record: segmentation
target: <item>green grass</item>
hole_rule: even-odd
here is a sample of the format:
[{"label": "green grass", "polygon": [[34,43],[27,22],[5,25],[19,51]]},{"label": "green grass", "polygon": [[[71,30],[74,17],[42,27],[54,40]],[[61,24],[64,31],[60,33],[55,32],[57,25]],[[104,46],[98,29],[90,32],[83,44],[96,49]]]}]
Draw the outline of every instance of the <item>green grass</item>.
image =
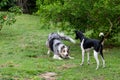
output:
[{"label": "green grass", "polygon": [[[22,15],[17,17],[17,21],[14,25],[10,26],[4,26],[2,30],[1,32],[0,30],[0,80],[44,80],[39,76],[42,74],[46,72],[53,72],[57,73],[56,79],[59,80],[119,80],[120,78],[120,49],[116,48],[108,49],[104,49],[104,54],[106,62],[106,68],[102,68],[102,63],[100,58],[99,56],[100,62],[100,68],[97,70],[95,70],[96,66],[96,63],[92,53],[90,57],[91,63],[90,65],[87,65],[86,59],[86,55],[85,58],[85,62],[84,66],[81,66],[79,65],[81,61],[81,51],[79,46],[79,42],[78,40],[76,44],[73,44],[69,42],[64,42],[68,45],[72,47],[70,49],[71,53],[71,57],[72,56],[76,59],[72,60],[63,60],[61,61],[52,59],[52,53],[50,56],[46,55],[47,49],[45,45],[45,42],[47,39],[48,34],[52,32],[55,32],[59,29],[52,27],[54,28],[48,29],[46,28],[44,29],[40,27],[44,25],[42,24],[40,24],[39,17],[35,16],[27,15]],[[70,35],[68,36],[70,36],[74,38],[74,36]]]}]

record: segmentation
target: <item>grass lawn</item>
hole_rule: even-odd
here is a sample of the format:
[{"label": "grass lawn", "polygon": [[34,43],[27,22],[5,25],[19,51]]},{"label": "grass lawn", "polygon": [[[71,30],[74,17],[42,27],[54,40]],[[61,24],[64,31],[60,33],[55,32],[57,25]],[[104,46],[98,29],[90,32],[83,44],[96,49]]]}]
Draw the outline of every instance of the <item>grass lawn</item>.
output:
[{"label": "grass lawn", "polygon": [[[51,56],[46,55],[47,49],[45,45],[45,42],[49,33],[54,32],[55,32],[59,29],[55,28],[51,28],[51,29],[44,28],[46,29],[41,28],[41,25],[44,25],[39,23],[40,21],[39,17],[35,16],[27,15],[22,15],[17,17],[17,21],[14,25],[10,26],[4,26],[2,30],[1,32],[0,30],[0,80],[44,80],[41,75],[47,72],[53,72],[56,74],[55,75],[51,77],[47,76],[53,80],[100,80],[120,80],[120,49],[116,48],[108,49],[104,49],[104,54],[106,62],[106,68],[102,68],[102,62],[99,56],[100,64],[100,68],[97,70],[95,70],[96,66],[96,63],[92,53],[90,56],[91,64],[89,65],[87,65],[86,56],[88,55],[85,55],[85,64],[82,66],[80,66],[81,58],[81,51],[79,46],[79,42],[78,40],[76,44],[69,43],[71,42],[64,42],[71,47],[70,52],[71,50],[71,56],[75,58],[74,60],[63,60],[61,61],[52,59],[53,54],[49,55]],[[74,35],[68,35],[70,36],[74,38]]]}]

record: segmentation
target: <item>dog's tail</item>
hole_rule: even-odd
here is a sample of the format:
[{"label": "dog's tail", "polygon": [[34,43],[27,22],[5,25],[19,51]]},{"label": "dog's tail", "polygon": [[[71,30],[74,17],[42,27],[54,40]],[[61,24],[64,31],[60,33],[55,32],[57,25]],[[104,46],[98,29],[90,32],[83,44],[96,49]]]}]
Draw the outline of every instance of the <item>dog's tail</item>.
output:
[{"label": "dog's tail", "polygon": [[101,32],[99,35],[100,38],[101,36],[101,40],[100,40],[99,44],[103,44],[104,42],[104,33]]},{"label": "dog's tail", "polygon": [[67,36],[62,32],[57,31],[59,32],[58,33],[61,38],[61,39],[71,41],[69,42],[75,43],[75,39],[74,41],[71,37]]}]

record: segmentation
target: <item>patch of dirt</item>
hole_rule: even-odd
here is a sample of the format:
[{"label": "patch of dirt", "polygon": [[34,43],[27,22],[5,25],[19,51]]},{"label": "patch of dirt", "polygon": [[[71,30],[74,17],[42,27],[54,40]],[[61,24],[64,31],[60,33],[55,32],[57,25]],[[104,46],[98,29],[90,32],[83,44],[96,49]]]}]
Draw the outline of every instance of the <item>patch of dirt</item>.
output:
[{"label": "patch of dirt", "polygon": [[8,63],[1,64],[0,67],[18,67],[19,65],[12,62],[6,62]]},{"label": "patch of dirt", "polygon": [[61,66],[57,68],[60,70],[62,70],[72,68],[77,66],[74,64],[64,64]]},{"label": "patch of dirt", "polygon": [[56,80],[56,78],[57,74],[54,72],[48,72],[41,74],[40,77],[46,80]]},{"label": "patch of dirt", "polygon": [[48,58],[48,56],[46,55],[42,55],[35,54],[31,55],[25,55],[25,57],[34,58]]},{"label": "patch of dirt", "polygon": [[92,80],[105,80],[104,76],[98,76],[100,77],[96,77]]}]

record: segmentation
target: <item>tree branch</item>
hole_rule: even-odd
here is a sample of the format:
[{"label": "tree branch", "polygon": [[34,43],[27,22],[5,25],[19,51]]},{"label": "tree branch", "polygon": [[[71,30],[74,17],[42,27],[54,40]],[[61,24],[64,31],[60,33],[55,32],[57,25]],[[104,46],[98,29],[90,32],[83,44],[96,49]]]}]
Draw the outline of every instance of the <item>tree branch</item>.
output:
[{"label": "tree branch", "polygon": [[110,26],[109,30],[105,36],[106,39],[110,34],[112,30],[113,25],[110,19],[108,17],[107,19],[110,24]]}]

